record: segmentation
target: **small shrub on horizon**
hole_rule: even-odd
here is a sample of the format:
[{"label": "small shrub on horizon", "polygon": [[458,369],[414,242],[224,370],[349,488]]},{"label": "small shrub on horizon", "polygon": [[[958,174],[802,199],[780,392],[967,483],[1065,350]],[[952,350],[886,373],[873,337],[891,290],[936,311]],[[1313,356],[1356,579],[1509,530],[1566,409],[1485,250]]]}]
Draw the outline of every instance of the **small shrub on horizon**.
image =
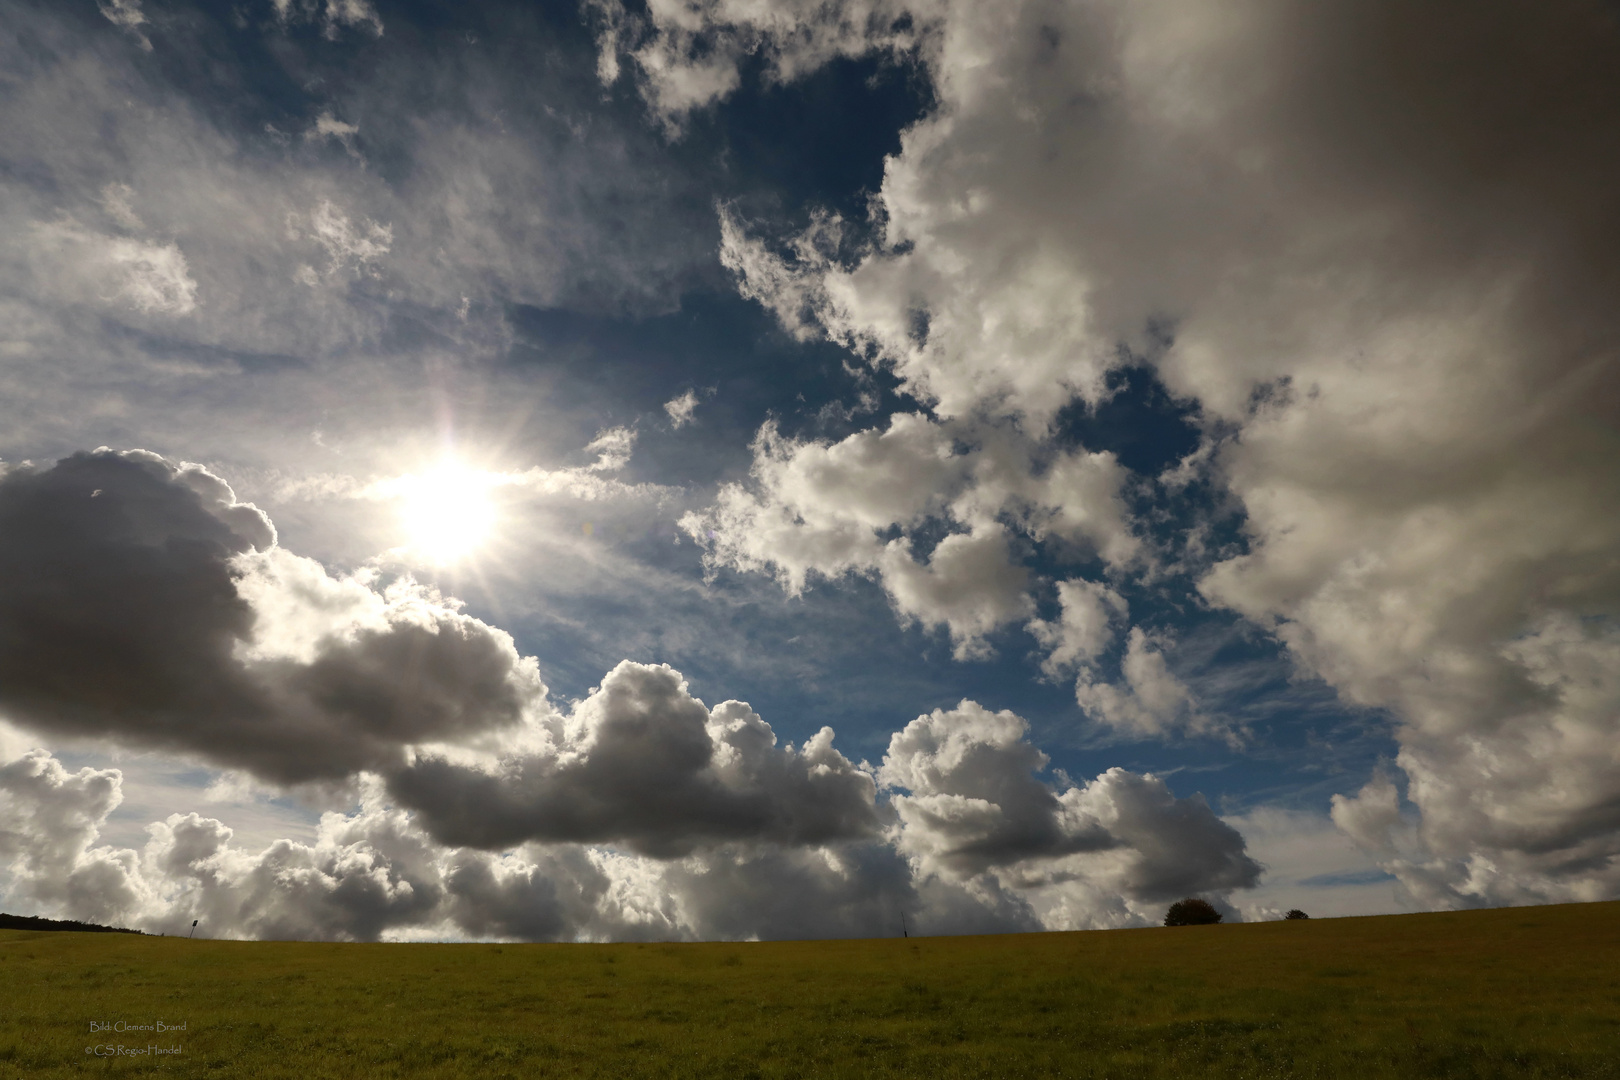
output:
[{"label": "small shrub on horizon", "polygon": [[1311,918],[1308,914],[1302,910],[1296,908],[1288,911],[1284,916],[1284,920],[1303,920]]},{"label": "small shrub on horizon", "polygon": [[1211,925],[1221,923],[1223,916],[1210,902],[1199,898],[1189,897],[1171,905],[1166,914],[1164,921],[1165,926]]}]

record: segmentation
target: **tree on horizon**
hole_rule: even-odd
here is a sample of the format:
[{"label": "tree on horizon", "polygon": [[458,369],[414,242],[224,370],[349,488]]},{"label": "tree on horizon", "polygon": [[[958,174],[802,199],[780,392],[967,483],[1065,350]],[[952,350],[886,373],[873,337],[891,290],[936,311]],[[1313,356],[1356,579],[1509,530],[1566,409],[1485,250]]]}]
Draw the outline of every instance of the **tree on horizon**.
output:
[{"label": "tree on horizon", "polygon": [[1200,898],[1190,897],[1170,905],[1164,920],[1164,926],[1210,925],[1220,923],[1223,918],[1222,914],[1209,902]]}]

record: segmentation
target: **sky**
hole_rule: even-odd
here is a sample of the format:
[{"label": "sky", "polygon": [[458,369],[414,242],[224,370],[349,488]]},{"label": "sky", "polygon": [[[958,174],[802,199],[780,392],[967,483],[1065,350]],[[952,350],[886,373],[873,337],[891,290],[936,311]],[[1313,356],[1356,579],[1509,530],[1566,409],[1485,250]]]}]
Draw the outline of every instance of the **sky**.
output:
[{"label": "sky", "polygon": [[9,911],[219,937],[348,940],[714,940],[1071,930],[1157,924],[1171,901],[1201,895],[1238,921],[1620,898],[1620,121],[1620,10],[1606,0],[1006,0],[566,0],[528,4],[369,0],[0,0],[0,902]]}]

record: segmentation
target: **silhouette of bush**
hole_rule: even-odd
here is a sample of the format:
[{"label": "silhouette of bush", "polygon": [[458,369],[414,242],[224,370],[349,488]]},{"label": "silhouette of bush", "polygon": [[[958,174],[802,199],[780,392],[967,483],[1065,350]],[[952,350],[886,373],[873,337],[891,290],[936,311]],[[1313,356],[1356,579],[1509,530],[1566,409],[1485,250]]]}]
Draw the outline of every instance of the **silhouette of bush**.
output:
[{"label": "silhouette of bush", "polygon": [[1197,898],[1187,898],[1170,905],[1164,920],[1164,926],[1208,925],[1219,923],[1223,920],[1221,913],[1205,900]]},{"label": "silhouette of bush", "polygon": [[1283,918],[1286,920],[1302,920],[1311,918],[1308,914],[1302,910],[1296,908],[1288,911]]}]

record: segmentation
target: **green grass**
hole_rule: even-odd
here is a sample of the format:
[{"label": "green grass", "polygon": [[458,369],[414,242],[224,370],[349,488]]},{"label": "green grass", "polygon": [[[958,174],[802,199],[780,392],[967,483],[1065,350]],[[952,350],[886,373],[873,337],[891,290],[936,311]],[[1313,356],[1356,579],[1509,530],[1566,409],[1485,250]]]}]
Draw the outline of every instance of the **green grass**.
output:
[{"label": "green grass", "polygon": [[[1150,930],[900,940],[696,945],[357,945],[213,942],[103,934],[0,931],[0,1077],[59,1077],[109,1073],[212,1077],[926,1077],[1390,1077],[1620,1077],[1620,904],[1589,904],[1458,913]],[[182,1045],[178,1057],[98,1060],[84,1054],[95,1043]],[[179,1037],[88,1032],[91,1020],[158,1021],[187,1023]]]}]

